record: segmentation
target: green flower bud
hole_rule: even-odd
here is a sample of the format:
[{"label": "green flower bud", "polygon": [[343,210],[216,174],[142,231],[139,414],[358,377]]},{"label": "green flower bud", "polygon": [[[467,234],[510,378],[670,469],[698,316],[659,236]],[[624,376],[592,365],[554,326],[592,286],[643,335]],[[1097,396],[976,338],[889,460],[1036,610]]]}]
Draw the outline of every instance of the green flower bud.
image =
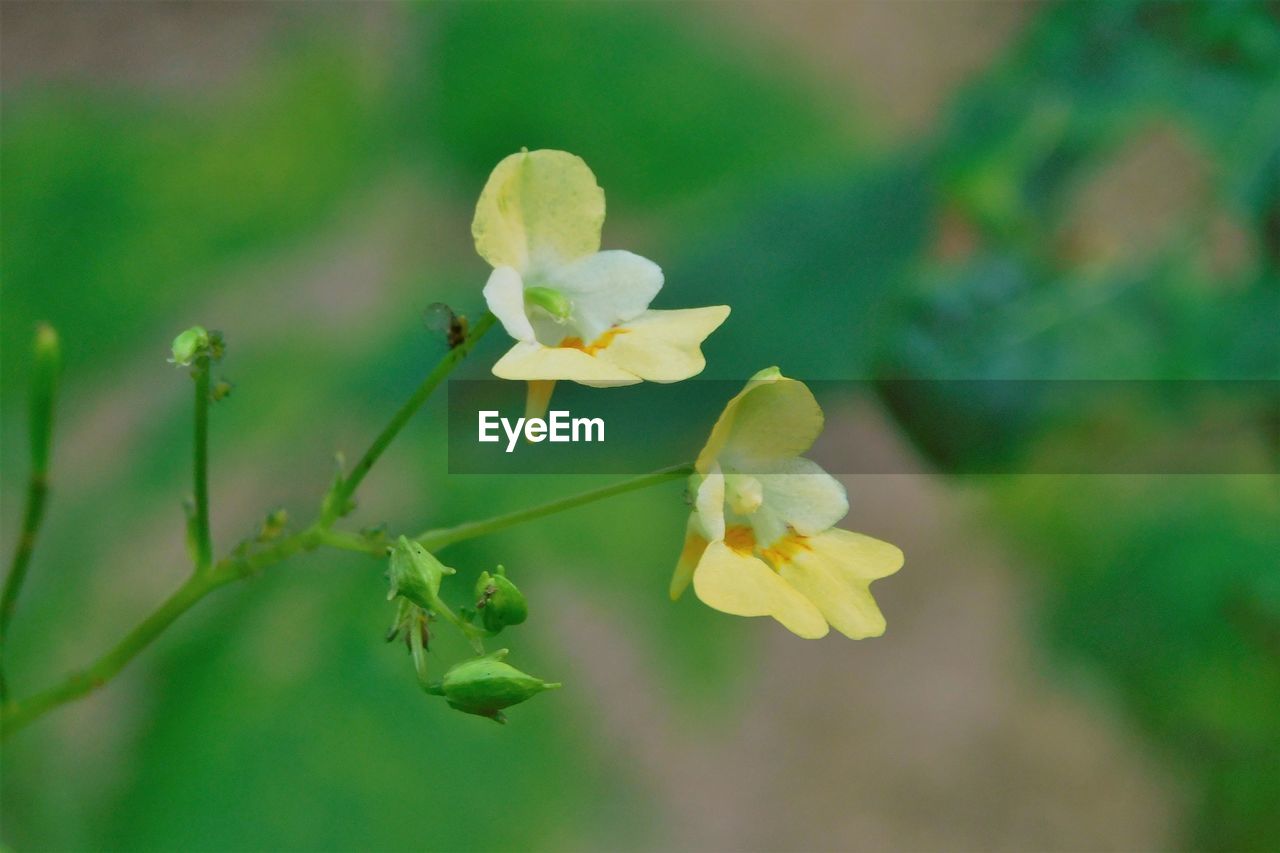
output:
[{"label": "green flower bud", "polygon": [[43,477],[48,468],[53,426],[57,382],[62,360],[59,336],[52,326],[41,323],[37,327],[33,348],[33,360],[30,390],[30,427],[32,472]]},{"label": "green flower bud", "polygon": [[483,571],[478,580],[475,591],[477,599],[476,607],[484,627],[493,634],[508,626],[521,624],[527,619],[528,611],[526,600],[517,587],[506,577],[504,568],[500,565],[493,576]]},{"label": "green flower bud", "polygon": [[448,670],[441,681],[428,684],[425,689],[428,693],[444,696],[450,707],[463,712],[491,718],[500,723],[505,722],[502,709],[524,702],[540,692],[561,687],[561,683],[549,683],[524,673],[503,662],[509,651],[504,648],[491,654],[457,664]]},{"label": "green flower bud", "polygon": [[172,357],[169,361],[179,366],[189,366],[197,356],[206,353],[210,345],[209,333],[202,326],[194,326],[179,334],[174,340],[172,346]]},{"label": "green flower bud", "polygon": [[230,395],[234,387],[231,382],[224,379],[219,379],[213,386],[211,390],[211,398],[215,403]]},{"label": "green flower bud", "polygon": [[282,507],[270,512],[262,522],[257,537],[258,542],[266,542],[271,541],[279,537],[287,527],[289,519],[287,510]]},{"label": "green flower bud", "polygon": [[401,535],[391,550],[388,574],[390,585],[388,600],[400,596],[412,602],[425,610],[435,610],[438,606],[438,594],[444,576],[454,574],[455,570],[444,565],[420,544]]}]

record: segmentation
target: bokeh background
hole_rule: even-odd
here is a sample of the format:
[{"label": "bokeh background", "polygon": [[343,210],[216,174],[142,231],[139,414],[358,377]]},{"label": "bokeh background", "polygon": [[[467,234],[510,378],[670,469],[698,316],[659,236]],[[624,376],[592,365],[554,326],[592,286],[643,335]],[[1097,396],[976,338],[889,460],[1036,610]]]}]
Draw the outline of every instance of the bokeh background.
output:
[{"label": "bokeh background", "polygon": [[[277,504],[307,520],[327,484],[333,451],[358,452],[446,345],[421,316],[438,299],[474,313],[487,271],[468,238],[473,201],[494,162],[522,146],[566,148],[586,158],[609,195],[605,242],[659,260],[669,282],[656,307],[732,303],[733,317],[707,344],[708,376],[738,379],[772,363],[802,378],[1280,378],[1280,19],[1275,3],[802,2],[685,4],[3,3],[1,147],[4,551],[21,513],[27,349],[35,321],[55,323],[67,350],[50,515],[13,632],[12,678],[20,694],[52,682],[113,642],[185,577],[180,500],[188,489],[190,380],[164,362],[172,335],[194,322],[226,332],[234,394],[213,409],[213,527],[224,552]],[[873,448],[902,474],[848,477],[851,527],[903,545],[907,568],[875,587],[890,627],[878,641],[799,641],[768,620],[737,620],[664,595],[687,509],[673,483],[452,549],[459,602],[475,574],[501,560],[530,593],[533,618],[510,637],[518,665],[567,685],[512,711],[507,728],[454,713],[418,692],[404,651],[379,641],[390,615],[379,565],[356,555],[316,553],[224,591],[182,620],[106,689],[27,728],[3,749],[2,838],[13,850],[786,849],[934,850],[1275,849],[1280,832],[1280,497],[1275,476],[950,477],[967,448],[949,433],[955,400],[906,411],[868,395],[836,404],[816,456],[837,469],[843,454]],[[585,477],[445,476],[443,397],[418,416],[365,484],[356,522],[418,529],[520,506],[599,482]],[[999,433],[1029,459],[1109,436],[1029,427]],[[482,377],[504,344],[488,338],[460,375]],[[1006,428],[1019,399],[966,401]],[[1278,417],[1249,450],[1274,463]]]}]

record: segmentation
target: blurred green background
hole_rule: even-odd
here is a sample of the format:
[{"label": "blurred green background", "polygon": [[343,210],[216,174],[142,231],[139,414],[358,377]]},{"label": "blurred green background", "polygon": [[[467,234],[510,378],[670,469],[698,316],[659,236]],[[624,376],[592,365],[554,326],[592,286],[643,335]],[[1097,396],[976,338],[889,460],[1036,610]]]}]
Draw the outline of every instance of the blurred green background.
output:
[{"label": "blurred green background", "polygon": [[[3,527],[7,553],[21,512],[27,348],[36,321],[55,323],[67,350],[50,513],[12,636],[11,679],[23,695],[99,654],[184,577],[181,500],[188,488],[189,381],[164,361],[171,336],[196,321],[227,333],[233,395],[213,410],[213,524],[224,551],[278,504],[306,520],[327,484],[333,450],[357,453],[445,348],[421,317],[435,300],[478,312],[487,269],[469,243],[470,210],[492,164],[520,146],[565,148],[586,158],[609,196],[605,243],[657,259],[668,275],[656,308],[731,303],[732,319],[707,342],[708,376],[738,379],[772,363],[801,378],[1280,378],[1280,13],[1275,3],[1072,3],[356,4],[4,2],[0,154]],[[500,560],[527,586],[534,616],[511,636],[515,663],[567,685],[514,710],[505,729],[423,699],[404,653],[379,641],[390,616],[379,566],[360,557],[317,553],[225,590],[177,624],[109,687],[27,729],[4,746],[0,836],[13,850],[677,849],[1276,849],[1280,828],[1280,498],[1276,477],[947,477],[968,449],[948,440],[949,400],[924,417],[866,398],[834,408],[815,456],[833,466],[855,446],[901,462],[903,475],[848,477],[852,527],[902,545],[908,567],[875,588],[890,625],[882,640],[801,642],[764,620],[737,620],[664,595],[687,510],[674,483],[452,549],[458,601],[476,573]],[[357,521],[419,530],[578,490],[592,478],[446,477],[441,398],[414,421],[364,486]],[[1031,458],[1100,440],[1098,435],[1027,427],[1003,435]],[[504,343],[489,338],[459,374],[483,377]],[[1274,466],[1280,417],[1259,423],[1258,447]],[[1022,401],[974,401],[979,413],[1002,417]]]}]

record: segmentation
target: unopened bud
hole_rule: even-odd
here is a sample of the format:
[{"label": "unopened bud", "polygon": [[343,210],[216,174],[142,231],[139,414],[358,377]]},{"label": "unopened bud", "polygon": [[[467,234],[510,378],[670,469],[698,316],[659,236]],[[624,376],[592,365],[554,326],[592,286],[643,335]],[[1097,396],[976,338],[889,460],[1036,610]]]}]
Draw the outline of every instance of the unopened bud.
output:
[{"label": "unopened bud", "polygon": [[263,521],[257,537],[258,541],[265,542],[278,538],[286,528],[289,518],[287,510],[281,507],[270,512]]},{"label": "unopened bud", "polygon": [[447,671],[441,681],[428,684],[425,689],[428,693],[444,696],[450,707],[463,712],[491,718],[500,723],[505,722],[502,709],[524,702],[541,692],[561,687],[560,683],[550,683],[526,674],[503,662],[509,650],[503,649],[491,654],[457,664]]},{"label": "unopened bud", "polygon": [[437,607],[439,590],[444,576],[454,574],[455,570],[443,564],[417,542],[401,536],[392,548],[389,563],[388,575],[390,582],[389,600],[397,596],[407,599],[425,610],[433,610]]},{"label": "unopened bud", "polygon": [[495,634],[508,626],[522,624],[527,618],[528,612],[527,603],[523,595],[515,585],[506,577],[504,568],[500,565],[493,576],[483,571],[478,580],[475,591],[477,599],[476,607],[485,628]]},{"label": "unopened bud", "polygon": [[52,326],[43,323],[37,326],[33,348],[33,365],[31,383],[30,430],[32,471],[43,478],[48,468],[52,434],[57,381],[61,366],[61,349],[58,335]]},{"label": "unopened bud", "polygon": [[194,359],[208,351],[210,344],[209,333],[202,326],[194,326],[179,334],[174,340],[172,346],[172,357],[169,361],[179,366],[189,366]]},{"label": "unopened bud", "polygon": [[214,402],[220,401],[230,395],[234,386],[228,381],[224,379],[219,379],[213,386],[211,390],[211,397]]}]

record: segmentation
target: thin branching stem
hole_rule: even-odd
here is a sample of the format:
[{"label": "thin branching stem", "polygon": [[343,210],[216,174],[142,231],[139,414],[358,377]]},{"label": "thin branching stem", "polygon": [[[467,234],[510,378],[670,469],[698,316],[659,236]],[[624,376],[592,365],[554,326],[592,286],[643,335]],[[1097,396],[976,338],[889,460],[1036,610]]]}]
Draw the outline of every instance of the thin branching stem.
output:
[{"label": "thin branching stem", "polygon": [[427,531],[416,537],[417,541],[430,551],[437,551],[455,543],[496,532],[526,522],[578,507],[617,495],[670,481],[688,477],[693,471],[692,465],[682,464],[642,475],[613,484],[555,500],[539,505],[452,527]]},{"label": "thin branching stem", "polygon": [[[388,445],[439,384],[461,362],[496,320],[488,311],[475,323],[466,339],[447,353],[374,441],[354,469],[329,496],[319,519],[301,532],[283,538],[252,554],[237,554],[215,563],[209,557],[204,570],[197,571],[113,648],[84,669],[48,689],[19,701],[7,702],[0,711],[0,738],[5,738],[56,707],[79,698],[106,683],[186,611],[219,587],[269,568],[304,550],[311,550],[323,544],[352,550],[359,538],[330,529],[333,520],[349,502],[359,484]],[[207,513],[207,443],[208,363],[206,359],[196,370],[196,447],[194,460],[196,496],[193,521],[198,569],[202,563],[203,543],[209,543]],[[10,585],[19,586],[12,571],[4,592],[7,600]],[[378,548],[364,547],[365,552],[376,553]]]},{"label": "thin branching stem", "polygon": [[338,517],[349,512],[351,498],[373,466],[402,429],[426,401],[434,390],[469,353],[480,339],[492,326],[497,318],[487,310],[474,325],[464,340],[447,354],[428,375],[414,393],[399,409],[356,464],[350,473],[338,483],[327,500],[322,517],[322,526],[327,527]]}]

